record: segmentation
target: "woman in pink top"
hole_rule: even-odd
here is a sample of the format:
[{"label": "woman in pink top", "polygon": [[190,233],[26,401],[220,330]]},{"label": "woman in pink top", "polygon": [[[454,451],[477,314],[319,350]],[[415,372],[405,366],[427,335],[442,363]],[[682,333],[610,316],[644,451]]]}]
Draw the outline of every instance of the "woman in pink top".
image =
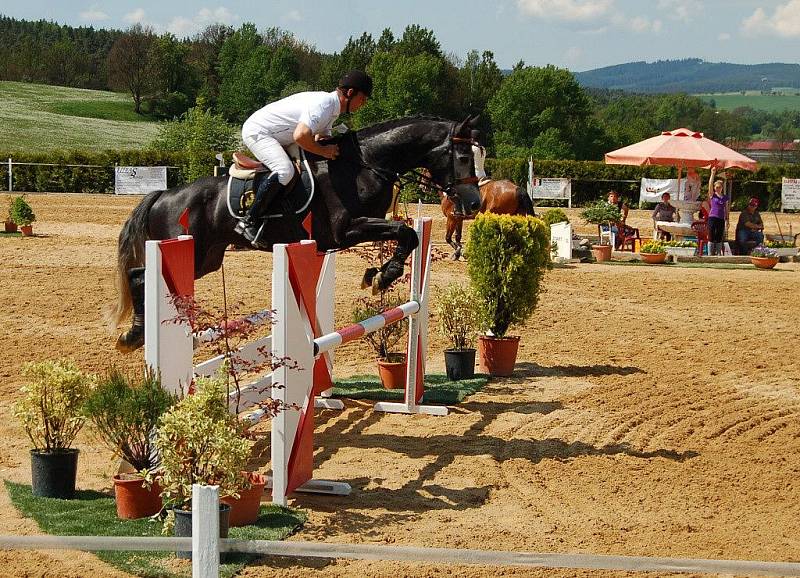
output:
[{"label": "woman in pink top", "polygon": [[[709,184],[710,191],[709,198],[709,211],[708,222],[709,242],[709,250],[711,255],[717,255],[722,253],[724,239],[725,225],[728,215],[730,197],[723,193],[723,180],[718,180],[714,181],[715,169],[712,168]],[[710,186],[713,181],[713,188]]]}]

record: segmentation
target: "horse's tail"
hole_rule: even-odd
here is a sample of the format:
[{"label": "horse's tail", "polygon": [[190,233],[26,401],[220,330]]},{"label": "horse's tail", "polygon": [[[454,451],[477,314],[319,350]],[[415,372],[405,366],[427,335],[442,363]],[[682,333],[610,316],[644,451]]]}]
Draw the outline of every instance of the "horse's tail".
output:
[{"label": "horse's tail", "polygon": [[518,186],[517,189],[518,209],[518,213],[522,215],[526,215],[535,216],[535,211],[533,203],[531,198],[528,194],[526,189]]},{"label": "horse's tail", "polygon": [[164,191],[155,191],[148,194],[133,211],[119,233],[117,263],[115,274],[115,285],[117,292],[117,302],[107,314],[107,319],[112,328],[116,328],[129,317],[132,311],[132,299],[128,279],[128,269],[144,266],[144,248],[145,242],[148,238],[148,216],[151,208]]}]

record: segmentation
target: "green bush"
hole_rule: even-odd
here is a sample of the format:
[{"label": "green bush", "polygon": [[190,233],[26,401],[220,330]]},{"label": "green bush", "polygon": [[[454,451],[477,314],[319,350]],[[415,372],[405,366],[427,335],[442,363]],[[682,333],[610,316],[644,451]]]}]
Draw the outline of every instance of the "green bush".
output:
[{"label": "green bush", "polygon": [[480,311],[478,307],[478,298],[471,289],[457,284],[451,283],[438,294],[436,300],[436,310],[439,321],[439,333],[450,341],[451,349],[462,350],[474,348],[475,337],[480,323]]},{"label": "green bush", "polygon": [[617,222],[622,220],[622,215],[620,209],[616,206],[604,200],[601,200],[594,203],[587,208],[580,212],[580,216],[588,223],[597,225]]},{"label": "green bush", "polygon": [[549,225],[556,223],[565,222],[570,222],[566,214],[562,209],[558,208],[551,208],[546,211],[541,217],[542,220]]},{"label": "green bush", "polygon": [[485,213],[479,215],[470,229],[470,238],[467,249],[468,269],[471,284],[478,297],[485,327],[495,336],[504,337],[510,325],[523,322],[531,316],[538,302],[544,271],[551,267],[550,254],[550,243],[548,226],[536,217],[497,215]]},{"label": "green bush", "polygon": [[9,216],[12,221],[19,226],[27,226],[33,223],[37,219],[31,207],[24,198],[24,196],[16,196],[11,202],[9,212]]},{"label": "green bush", "polygon": [[52,452],[70,448],[75,438],[85,422],[82,407],[93,386],[94,376],[83,374],[72,361],[63,360],[24,364],[23,375],[31,381],[21,388],[19,398],[14,407],[14,415],[22,424],[35,449]]},{"label": "green bush", "polygon": [[99,383],[87,400],[84,409],[87,418],[91,421],[98,436],[115,454],[128,462],[136,471],[151,470],[157,465],[156,461],[152,435],[162,414],[168,410],[176,401],[176,397],[162,388],[159,377],[148,370],[140,377],[131,377],[113,368]]},{"label": "green bush", "polygon": [[698,244],[694,241],[676,240],[671,240],[669,241],[663,241],[662,244],[665,247],[688,248],[696,248]]}]

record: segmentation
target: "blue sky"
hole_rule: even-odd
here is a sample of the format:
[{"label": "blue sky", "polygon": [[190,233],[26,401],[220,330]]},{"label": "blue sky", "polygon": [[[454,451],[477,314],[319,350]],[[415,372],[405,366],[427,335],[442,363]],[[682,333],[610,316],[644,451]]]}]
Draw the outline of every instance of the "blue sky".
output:
[{"label": "blue sky", "polygon": [[716,62],[722,61],[748,64],[767,62],[797,62],[800,58],[800,0],[397,0],[346,0],[324,1],[300,0],[223,0],[212,2],[184,0],[94,1],[0,0],[0,13],[17,18],[53,20],[60,23],[123,29],[138,22],[181,36],[190,35],[212,22],[222,22],[237,27],[244,22],[254,22],[261,30],[275,25],[328,53],[340,50],[350,36],[370,32],[376,38],[385,27],[399,35],[409,23],[431,28],[445,51],[462,59],[470,49],[491,50],[501,68],[509,68],[520,59],[531,65],[553,64],[578,71],[632,61],[696,57]]}]

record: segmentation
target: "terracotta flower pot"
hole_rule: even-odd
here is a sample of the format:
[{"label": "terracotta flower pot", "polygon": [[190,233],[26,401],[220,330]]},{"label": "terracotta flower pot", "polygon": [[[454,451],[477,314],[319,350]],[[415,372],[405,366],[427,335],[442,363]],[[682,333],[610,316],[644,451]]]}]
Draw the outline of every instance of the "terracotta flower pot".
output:
[{"label": "terracotta flower pot", "polygon": [[611,258],[612,249],[611,245],[593,245],[591,249],[592,253],[594,257],[597,262],[609,261]]},{"label": "terracotta flower pot", "polygon": [[[405,387],[406,377],[406,363],[405,354],[402,354],[402,361],[392,361],[378,360],[378,369],[381,382],[386,389],[399,389]],[[400,356],[394,357],[399,358]]]},{"label": "terracotta flower pot", "polygon": [[115,492],[117,515],[120,519],[136,519],[151,516],[159,512],[162,507],[161,489],[156,479],[148,490],[144,485],[142,477],[137,474],[118,474],[113,477]]},{"label": "terracotta flower pot", "polygon": [[24,225],[20,227],[20,230],[23,236],[32,236],[33,234],[33,229],[32,225]]},{"label": "terracotta flower pot", "polygon": [[662,264],[666,262],[667,253],[640,253],[641,258],[644,263],[651,264]]},{"label": "terracotta flower pot", "polygon": [[16,224],[12,221],[8,220],[6,220],[4,224],[6,234],[7,233],[12,233],[17,232],[18,228]]},{"label": "terracotta flower pot", "polygon": [[482,372],[495,376],[503,377],[512,375],[516,361],[520,337],[514,336],[500,338],[487,336],[479,336],[479,366]]},{"label": "terracotta flower pot", "polygon": [[752,264],[761,269],[770,269],[774,268],[779,261],[779,257],[761,257],[751,256],[750,259]]},{"label": "terracotta flower pot", "polygon": [[234,527],[254,524],[258,517],[262,498],[267,480],[266,476],[253,472],[243,472],[243,475],[248,478],[250,484],[250,488],[239,491],[239,498],[233,498],[229,496],[221,498],[221,503],[229,505],[231,509],[229,517],[229,526]]}]

